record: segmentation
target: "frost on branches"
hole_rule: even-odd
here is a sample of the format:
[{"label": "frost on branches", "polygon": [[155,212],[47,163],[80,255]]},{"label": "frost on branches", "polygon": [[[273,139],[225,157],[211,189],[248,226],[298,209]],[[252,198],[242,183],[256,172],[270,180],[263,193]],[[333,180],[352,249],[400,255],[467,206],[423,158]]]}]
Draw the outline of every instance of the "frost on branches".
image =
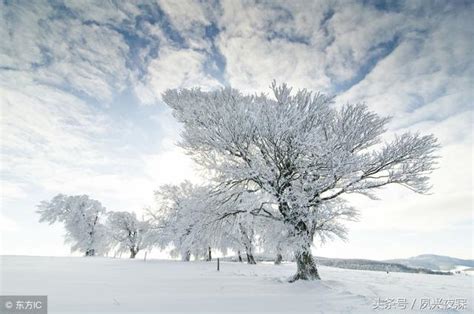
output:
[{"label": "frost on branches", "polygon": [[[170,90],[163,95],[163,99],[173,110],[173,114],[184,126],[181,145],[199,165],[208,170],[213,182],[213,216],[223,220],[246,213],[265,220],[270,229],[275,222],[279,223],[285,236],[284,242],[292,248],[297,264],[297,272],[292,280],[320,278],[310,249],[316,237],[346,236],[343,221],[356,218],[356,211],[343,200],[344,194],[357,193],[373,198],[375,190],[390,184],[399,184],[420,194],[429,191],[428,176],[433,169],[436,158],[437,140],[431,135],[424,136],[408,133],[399,135],[389,142],[381,143],[381,136],[389,119],[377,115],[361,104],[343,106],[339,109],[335,107],[331,98],[301,90],[293,94],[285,84],[278,86],[272,83],[273,97],[265,95],[245,95],[233,89],[205,92],[198,89]],[[245,199],[254,194],[259,201],[256,205]],[[242,202],[252,204],[252,207],[233,206]]]},{"label": "frost on branches", "polygon": [[123,252],[130,251],[130,258],[134,258],[140,250],[149,247],[150,243],[147,241],[151,228],[150,224],[146,221],[138,220],[135,213],[125,212],[109,212],[107,220],[107,224],[108,232],[112,240],[118,248],[118,252]]},{"label": "frost on branches", "polygon": [[186,181],[179,185],[165,185],[155,192],[156,208],[148,208],[148,213],[151,217],[152,222],[157,226],[156,243],[162,250],[170,245],[174,246],[171,252],[171,256],[180,256],[183,261],[189,261],[193,253],[197,257],[207,254],[212,240],[209,236],[209,232],[205,233],[195,232],[199,222],[206,213],[205,207],[201,201],[205,192],[205,188],[192,185],[191,183]]},{"label": "frost on branches", "polygon": [[179,185],[165,185],[155,192],[156,206],[147,210],[157,231],[155,241],[163,249],[170,245],[173,247],[171,254],[175,256],[181,256],[182,260],[189,261],[192,255],[196,258],[212,259],[211,248],[215,248],[224,253],[229,249],[238,252],[245,252],[248,264],[255,264],[254,253],[259,229],[257,220],[260,218],[249,214],[233,215],[222,217],[218,206],[232,206],[232,210],[254,207],[253,197],[245,198],[245,202],[234,203],[229,200],[224,200],[223,195],[215,195],[215,191],[209,186],[198,186],[186,181]]},{"label": "frost on branches", "polygon": [[101,220],[106,211],[99,201],[91,199],[86,195],[70,196],[59,194],[50,201],[44,201],[39,204],[37,212],[40,214],[40,222],[47,222],[51,224],[58,222],[63,223],[66,230],[66,242],[72,244],[71,251],[77,251],[82,252],[87,256],[102,255],[107,253],[109,243],[105,226],[102,224]]}]

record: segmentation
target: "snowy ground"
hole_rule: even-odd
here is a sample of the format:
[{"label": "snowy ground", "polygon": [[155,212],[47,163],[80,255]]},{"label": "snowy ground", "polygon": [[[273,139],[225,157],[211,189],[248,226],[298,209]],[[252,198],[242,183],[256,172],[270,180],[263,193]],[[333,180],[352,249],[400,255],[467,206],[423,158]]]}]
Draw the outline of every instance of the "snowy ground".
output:
[{"label": "snowy ground", "polygon": [[[473,296],[473,277],[464,275],[450,276],[348,270],[326,267],[319,267],[323,281],[287,283],[286,279],[295,271],[295,264],[276,266],[269,264],[251,265],[227,262],[221,264],[221,272],[216,272],[216,262],[149,261],[102,258],[1,256],[0,260],[1,278],[0,295],[48,295],[49,313],[70,312],[82,313],[151,312],[157,313],[172,312],[210,312],[225,313],[229,312],[340,313],[381,313],[412,312],[432,313],[436,310],[420,310],[422,299],[428,299],[432,302],[440,298],[444,300],[467,299],[467,309],[458,312],[472,312]],[[408,309],[373,310],[374,303],[378,298],[382,300],[403,298],[396,305],[406,299]],[[437,310],[444,313],[456,311]],[[410,309],[414,301],[414,310]]]}]

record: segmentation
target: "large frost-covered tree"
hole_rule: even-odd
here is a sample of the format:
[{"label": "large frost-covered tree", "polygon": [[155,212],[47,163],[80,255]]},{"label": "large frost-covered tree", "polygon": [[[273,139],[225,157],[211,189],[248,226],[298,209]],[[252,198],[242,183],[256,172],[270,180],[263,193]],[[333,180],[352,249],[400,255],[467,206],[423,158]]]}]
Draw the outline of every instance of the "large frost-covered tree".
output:
[{"label": "large frost-covered tree", "polygon": [[91,199],[86,195],[70,196],[59,194],[50,201],[42,201],[38,206],[37,212],[40,214],[40,222],[47,222],[51,224],[58,222],[63,223],[66,231],[66,242],[72,243],[71,251],[78,251],[82,252],[87,256],[101,255],[107,253],[109,244],[107,232],[105,227],[101,221],[105,214],[106,210],[99,201]]},{"label": "large frost-covered tree", "polygon": [[152,230],[150,223],[146,221],[137,219],[136,214],[128,212],[109,212],[106,225],[111,239],[118,247],[118,251],[121,252],[130,251],[130,258],[135,258],[139,251],[152,245],[148,240],[149,234]]},{"label": "large frost-covered tree", "polygon": [[372,112],[363,104],[335,106],[331,98],[318,93],[314,94],[306,90],[300,90],[293,94],[291,88],[273,83],[273,98],[266,95],[245,95],[233,89],[204,92],[198,89],[170,90],[163,95],[163,99],[173,110],[173,114],[184,127],[180,144],[209,174],[216,184],[216,193],[227,195],[226,202],[234,203],[253,193],[260,193],[262,201],[258,207],[246,208],[219,205],[213,208],[223,218],[245,212],[272,220],[282,222],[297,263],[297,272],[293,279],[320,279],[311,251],[315,237],[344,236],[346,231],[342,223],[343,219],[353,219],[357,212],[345,202],[344,195],[351,193],[359,193],[373,198],[377,189],[390,184],[397,184],[421,194],[429,191],[428,176],[435,164],[436,139],[431,135],[404,133],[387,142],[381,140],[389,120]]}]

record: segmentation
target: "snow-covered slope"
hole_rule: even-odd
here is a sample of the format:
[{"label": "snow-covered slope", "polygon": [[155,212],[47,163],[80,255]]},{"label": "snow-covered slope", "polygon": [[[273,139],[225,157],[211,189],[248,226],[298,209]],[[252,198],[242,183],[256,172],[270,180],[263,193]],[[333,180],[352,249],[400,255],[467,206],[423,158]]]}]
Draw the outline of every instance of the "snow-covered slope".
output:
[{"label": "snow-covered slope", "polygon": [[400,263],[390,262],[385,262],[372,260],[362,259],[346,259],[332,258],[318,257],[317,259],[319,264],[327,266],[347,269],[364,270],[397,272],[416,273],[420,273],[440,275],[450,275],[450,272],[434,271],[430,269],[419,267],[410,267]]},{"label": "snow-covered slope", "polygon": [[[363,270],[371,270],[373,271],[419,273],[442,275],[450,275],[455,271],[461,269],[469,268],[470,267],[463,266],[441,271],[431,269],[417,266],[411,267],[404,264],[391,261],[381,261],[365,259],[347,258],[335,258],[314,256],[317,264],[326,266],[346,269]],[[271,256],[256,254],[255,259],[260,262],[273,262],[275,257]],[[237,261],[237,257],[226,257],[225,261]]]},{"label": "snow-covered slope", "polygon": [[402,264],[408,266],[408,267],[423,268],[434,270],[450,271],[455,269],[459,266],[463,266],[469,268],[474,266],[474,260],[468,260],[450,257],[431,254],[424,254],[413,257],[405,259],[398,259],[388,260],[385,262],[390,262]]},{"label": "snow-covered slope", "polygon": [[[343,269],[320,266],[322,281],[288,283],[284,280],[295,272],[295,264],[286,264],[279,266],[268,264],[249,265],[240,263],[221,262],[221,272],[216,272],[216,262],[187,262],[153,260],[147,261],[104,258],[2,256],[0,260],[1,276],[0,294],[49,295],[49,313],[68,312],[84,313],[93,312],[107,313],[126,312],[204,312],[225,313],[230,312],[339,313],[367,313],[373,311],[374,301],[378,299],[406,299],[409,308],[414,301],[414,310],[419,310],[423,298],[433,300],[440,297],[446,300],[467,299],[466,313],[472,311],[473,293],[472,276],[443,276],[403,273],[391,273]],[[397,309],[389,312],[396,313]]]}]

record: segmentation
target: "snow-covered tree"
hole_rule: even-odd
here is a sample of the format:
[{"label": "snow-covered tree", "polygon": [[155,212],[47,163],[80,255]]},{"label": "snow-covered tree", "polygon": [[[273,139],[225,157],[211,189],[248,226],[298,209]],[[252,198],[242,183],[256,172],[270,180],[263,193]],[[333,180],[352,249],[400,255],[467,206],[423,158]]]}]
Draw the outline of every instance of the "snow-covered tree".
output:
[{"label": "snow-covered tree", "polygon": [[238,222],[236,222],[238,226],[237,230],[233,232],[237,234],[236,236],[240,239],[240,243],[243,247],[245,251],[248,264],[256,264],[254,256],[256,238],[255,217],[251,217],[248,215],[237,215]]},{"label": "snow-covered tree", "polygon": [[205,92],[198,89],[170,90],[163,95],[163,99],[173,110],[173,114],[184,127],[180,144],[197,163],[209,171],[209,176],[215,183],[218,192],[227,195],[226,202],[233,203],[253,193],[260,193],[263,201],[257,207],[247,208],[220,205],[212,208],[220,214],[221,219],[246,212],[261,217],[282,222],[292,247],[297,264],[297,272],[293,279],[320,279],[311,251],[315,237],[345,236],[346,231],[342,221],[356,217],[356,211],[344,201],[343,197],[350,193],[359,193],[375,199],[374,192],[385,185],[397,184],[421,194],[429,191],[428,176],[435,166],[437,142],[434,136],[404,133],[387,142],[382,142],[381,137],[385,132],[389,118],[381,117],[371,111],[363,104],[335,106],[332,99],[321,94],[302,90],[292,94],[291,89],[284,84],[280,86],[272,83],[273,98],[266,95],[244,95],[235,89],[227,89]]},{"label": "snow-covered tree", "polygon": [[274,263],[277,265],[281,264],[284,258],[285,257],[289,257],[292,253],[291,241],[289,242],[288,232],[286,227],[282,221],[276,221],[274,220],[270,222],[266,221],[265,225],[260,228],[260,239],[259,244],[260,248],[264,251],[266,256],[274,256]]},{"label": "snow-covered tree", "polygon": [[[245,253],[246,259],[248,264],[257,264],[254,255],[256,249],[258,245],[259,235],[259,218],[249,214],[244,214],[240,215],[231,215],[222,220],[219,216],[214,216],[213,221],[213,229],[221,230],[220,235],[221,239],[220,244],[220,250],[230,249],[237,253],[238,260],[242,262],[242,253]],[[211,207],[211,211],[215,212]]]},{"label": "snow-covered tree", "polygon": [[[188,261],[193,254],[196,258],[202,257],[211,261],[213,248],[225,253],[228,249],[246,252],[248,263],[255,264],[253,253],[255,246],[254,216],[250,215],[229,216],[224,219],[214,208],[223,203],[223,194],[215,194],[211,186],[198,186],[186,181],[179,185],[165,185],[155,192],[157,206],[153,210],[149,210],[153,223],[161,228],[157,236],[157,241],[162,249],[170,244],[174,247],[171,253],[176,256],[180,255],[183,260]],[[235,209],[238,206],[248,206],[247,203],[240,202],[232,205]],[[224,202],[225,205],[231,205],[230,202]]]},{"label": "snow-covered tree", "polygon": [[105,226],[101,223],[106,211],[99,201],[91,199],[86,195],[70,196],[59,194],[50,201],[42,201],[38,206],[37,212],[40,214],[40,222],[47,222],[51,224],[58,222],[63,223],[66,231],[66,242],[72,244],[71,251],[78,251],[82,252],[87,256],[101,255],[107,253],[109,243]]},{"label": "snow-covered tree", "polygon": [[151,243],[147,239],[152,227],[147,221],[137,219],[136,214],[128,212],[108,212],[106,225],[110,236],[112,240],[118,247],[118,252],[123,252],[127,251],[130,252],[130,258],[135,258],[136,254],[141,250],[149,247]]},{"label": "snow-covered tree", "polygon": [[191,184],[187,181],[179,185],[163,185],[155,192],[156,204],[154,208],[148,209],[148,213],[152,218],[152,223],[158,227],[159,231],[156,238],[158,246],[164,248],[170,245],[174,246],[171,255],[180,256],[185,261],[189,261],[192,254],[197,257],[209,256],[210,248],[218,237],[217,234],[213,233],[202,225],[205,221],[209,221],[205,217],[207,213],[206,198],[207,188]]}]

